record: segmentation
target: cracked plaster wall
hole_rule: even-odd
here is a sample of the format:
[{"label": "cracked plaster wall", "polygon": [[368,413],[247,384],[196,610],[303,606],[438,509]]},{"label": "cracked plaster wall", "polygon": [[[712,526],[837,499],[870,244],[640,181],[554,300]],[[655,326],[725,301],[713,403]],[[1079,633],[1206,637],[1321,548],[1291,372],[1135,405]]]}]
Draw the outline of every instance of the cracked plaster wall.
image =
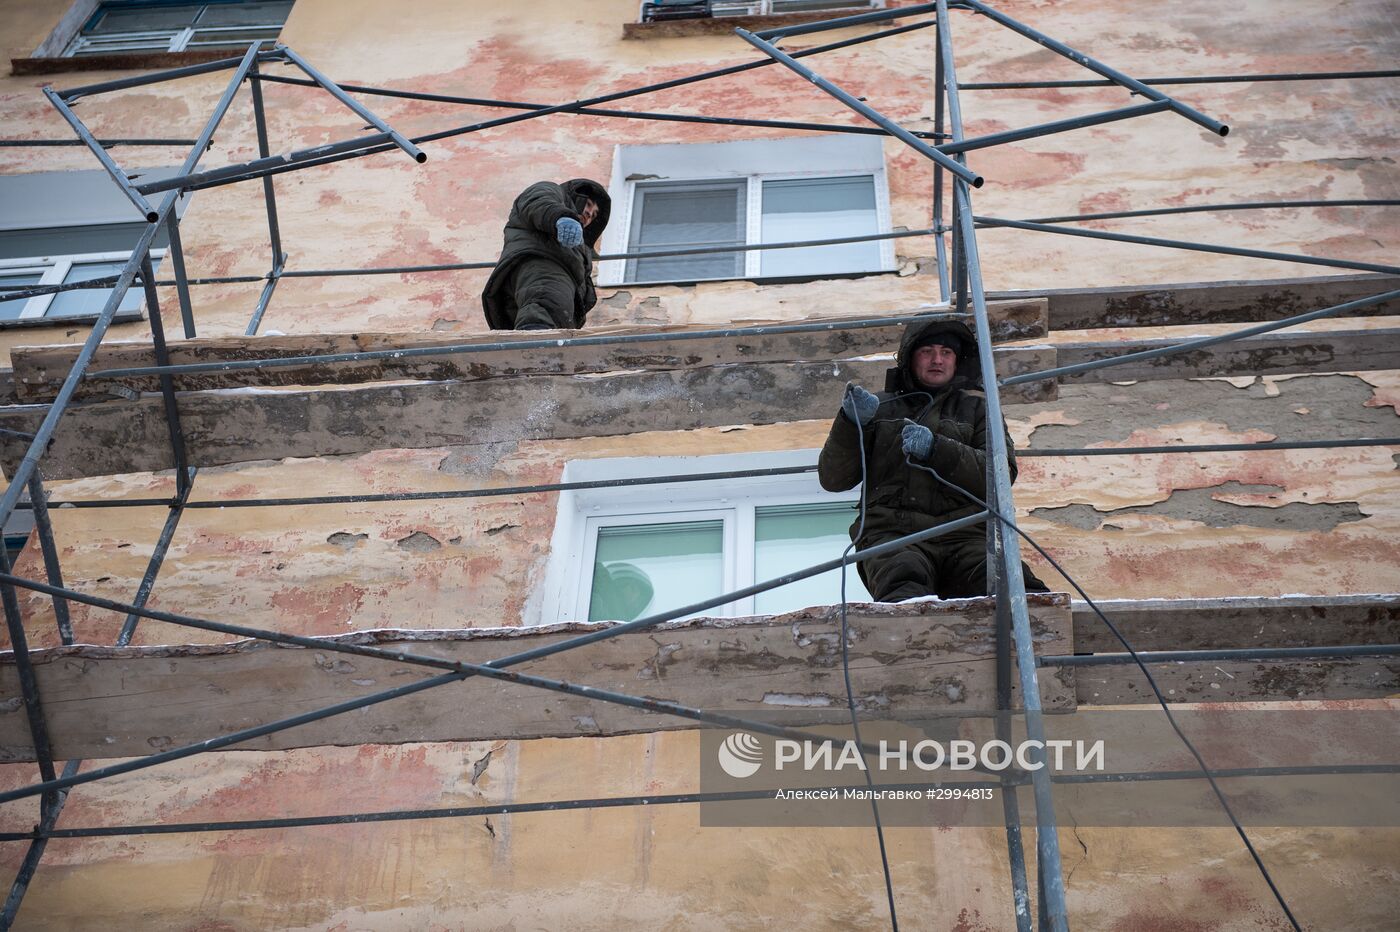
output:
[{"label": "cracked plaster wall", "polygon": [[[217,929],[755,927],[805,918],[830,929],[879,925],[881,884],[870,832],[851,828],[798,837],[778,829],[702,830],[687,806],[276,831],[53,842],[25,903],[25,927]],[[1379,448],[1180,457],[1024,459],[1016,498],[1026,525],[1099,597],[1397,591],[1397,456]],[[153,606],[317,635],[371,627],[444,627],[517,622],[543,576],[555,499],[544,496],[432,503],[188,511],[151,600]],[[1345,82],[1190,87],[1181,96],[1235,127],[1223,141],[1166,114],[973,154],[989,182],[975,197],[979,214],[1018,217],[1213,201],[1396,196],[1394,83]],[[624,738],[217,754],[82,789],[71,795],[64,825],[186,820],[689,790],[695,777],[693,733]],[[549,102],[651,82],[753,57],[730,37],[622,41],[634,2],[542,0],[528,8],[434,0],[404,9],[362,0],[298,0],[282,39],[337,80]],[[608,176],[613,144],[763,138],[771,131],[560,117],[435,143],[424,167],[390,153],[278,178],[279,213],[293,269],[469,261],[494,257],[502,216],[515,192],[538,177]],[[1138,75],[1385,68],[1396,58],[1396,23],[1382,0],[1347,5],[1096,2],[1092,17],[1073,4],[1020,0],[1001,8]],[[1396,435],[1400,382],[1394,373],[1066,387],[1058,402],[1010,409],[1016,442],[1040,447]],[[1232,833],[1064,829],[1071,912],[1094,929],[1188,932],[1283,927]],[[797,449],[820,445],[826,424],[802,424],[259,464],[200,473],[196,498],[352,493],[556,481],[567,458]],[[906,309],[936,296],[926,240],[901,240],[901,274],[783,286],[738,282],[604,289],[594,321],[644,324],[760,320],[830,311]],[[989,230],[979,236],[989,289],[1068,287],[1317,274],[1317,269]],[[1381,928],[1395,915],[1395,831],[1256,830],[1255,841],[1306,922]],[[264,327],[294,333],[339,329],[478,331],[481,273],[283,281]],[[1004,842],[998,830],[892,830],[891,851],[905,922],[968,932],[1008,927]],[[1377,262],[1394,261],[1397,209],[1337,209],[1200,215],[1095,226]],[[68,583],[119,600],[134,592],[165,516],[162,508],[54,513]],[[264,220],[254,185],[200,193],[182,227],[192,275],[263,274],[267,265]],[[932,30],[821,59],[822,72],[908,124],[931,128],[927,80]],[[847,115],[804,83],[774,67],[704,88],[637,99],[636,107],[845,121]],[[86,101],[79,110],[98,135],[195,135],[223,80],[198,78]],[[1108,90],[966,92],[969,136],[1126,104]],[[977,19],[955,22],[962,80],[1080,76],[1072,66]],[[268,89],[274,151],[331,141],[357,131],[359,121],[311,90]],[[62,87],[116,76],[93,72],[44,78],[0,77],[0,123],[8,136],[63,137],[69,132],[37,92],[46,79]],[[887,146],[895,226],[928,226],[929,172],[916,155]],[[35,0],[0,0],[0,41],[9,57],[26,55],[48,34],[57,6]],[[372,98],[370,106],[408,135],[496,115],[498,111]],[[259,289],[245,284],[196,290],[201,334],[241,333]],[[53,485],[60,497],[169,495],[170,476],[110,477]],[[0,172],[92,168],[82,149],[3,149]],[[234,107],[205,165],[254,157],[254,135],[246,109]],[[121,617],[73,606],[79,640],[110,644]],[[77,328],[0,333],[0,346],[83,339]],[[31,596],[25,604],[34,643],[54,643],[51,607]],[[139,643],[197,642],[212,636],[146,622]],[[170,164],[167,150],[115,149],[126,167]],[[28,829],[33,807],[0,808],[5,829]],[[32,781],[31,767],[0,767],[4,786]],[[0,861],[16,869],[22,847],[3,845]],[[17,571],[36,575],[38,555],[26,550]],[[122,325],[113,336],[141,337],[143,325]]]}]

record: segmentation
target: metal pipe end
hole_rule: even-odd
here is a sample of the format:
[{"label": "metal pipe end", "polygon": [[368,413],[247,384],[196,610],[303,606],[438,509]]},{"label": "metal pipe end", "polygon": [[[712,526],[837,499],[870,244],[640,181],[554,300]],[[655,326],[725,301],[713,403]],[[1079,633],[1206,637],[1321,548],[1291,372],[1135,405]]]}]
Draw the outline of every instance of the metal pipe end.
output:
[{"label": "metal pipe end", "polygon": [[145,216],[148,223],[155,223],[159,218],[159,213],[153,209],[147,212]]},{"label": "metal pipe end", "polygon": [[419,151],[414,157],[416,162],[420,164],[425,163],[428,158],[427,154],[421,151]]},{"label": "metal pipe end", "polygon": [[976,175],[970,182],[972,187],[977,188],[982,188],[985,183],[985,178],[980,175]]},{"label": "metal pipe end", "polygon": [[1230,127],[1222,123],[1218,131],[1218,135],[1222,137],[1227,137],[1230,131]]}]

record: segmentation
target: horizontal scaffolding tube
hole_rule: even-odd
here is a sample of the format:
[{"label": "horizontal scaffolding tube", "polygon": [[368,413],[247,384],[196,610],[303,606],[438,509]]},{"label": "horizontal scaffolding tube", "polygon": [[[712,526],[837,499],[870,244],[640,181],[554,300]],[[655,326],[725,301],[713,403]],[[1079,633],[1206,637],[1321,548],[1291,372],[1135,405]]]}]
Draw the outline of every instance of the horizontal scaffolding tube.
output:
[{"label": "horizontal scaffolding tube", "polygon": [[937,3],[925,3],[912,6],[894,8],[772,29],[761,31],[755,34],[764,39],[783,38],[879,22],[936,11]]},{"label": "horizontal scaffolding tube", "polygon": [[[808,122],[712,116],[582,107],[560,112],[565,114],[654,121],[775,128],[838,133],[887,136],[886,132],[878,127]],[[365,95],[472,106],[524,110],[547,110],[553,105],[406,91],[356,84],[339,84],[343,90]],[[251,76],[255,80],[301,86],[317,87],[314,80],[259,74]],[[938,139],[938,133],[920,131],[913,134],[926,139]]]},{"label": "horizontal scaffolding tube", "polygon": [[[545,812],[753,800],[772,800],[778,788],[760,790],[700,793],[666,794],[576,799],[527,803],[503,803],[466,806],[265,819],[191,823],[179,823],[42,830],[27,832],[0,832],[0,842],[58,838],[104,837],[257,830],[345,824],[358,824]],[[881,790],[971,789],[1000,787],[1000,782],[982,780],[978,781],[943,781],[932,783],[878,784]],[[839,792],[850,787],[831,787]],[[806,791],[823,788],[802,787]]]},{"label": "horizontal scaffolding tube", "polygon": [[[574,490],[736,479],[815,472],[814,465],[706,473],[457,490],[286,498],[205,500],[188,502],[186,509],[208,509],[427,501],[548,493]],[[1044,449],[1025,449],[1017,451],[1018,458],[1163,454],[1183,454],[1361,447],[1400,446],[1400,437],[1361,439],[1163,446]],[[169,507],[177,501],[173,498],[52,500],[49,507],[80,508]],[[16,508],[23,510],[33,506],[22,501]]]},{"label": "horizontal scaffolding tube", "polygon": [[974,218],[980,228],[1004,228],[1025,230],[1135,244],[1296,263],[1396,275],[1400,273],[1400,267],[1259,250],[1091,230],[1080,230],[1039,223],[978,216]]},{"label": "horizontal scaffolding tube", "polygon": [[317,363],[351,362],[450,355],[465,355],[502,350],[551,349],[574,347],[631,345],[661,342],[818,332],[831,332],[903,325],[919,321],[945,318],[949,315],[945,312],[875,317],[858,320],[765,325],[679,332],[623,334],[605,336],[518,340],[328,354],[158,366],[103,369],[88,374],[90,378],[123,378],[164,374],[173,375],[277,368]]},{"label": "horizontal scaffolding tube", "polygon": [[881,127],[907,145],[974,187],[981,187],[985,179],[961,163],[916,137],[897,123],[853,95],[813,71],[767,41],[741,28],[736,28],[736,34],[795,73],[809,81],[824,92],[876,125]]},{"label": "horizontal scaffolding tube", "polygon": [[[409,140],[416,144],[441,140],[557,113],[573,112],[581,108],[740,73],[774,64],[772,58],[732,66],[581,100],[417,136]],[[341,153],[298,165],[274,167],[215,182],[189,186],[192,190],[286,172],[392,150],[394,146],[390,144],[350,153]],[[845,48],[932,26],[933,22],[917,22],[883,31],[794,52],[792,57],[799,58]]]},{"label": "horizontal scaffolding tube", "polygon": [[[775,735],[827,742],[834,740],[827,736],[699,710],[669,703],[536,677],[502,669],[678,619],[923,541],[933,539],[984,521],[988,513],[984,511],[795,572],[673,610],[519,652],[480,665],[357,645],[339,643],[221,623],[118,603],[70,590],[61,592],[72,600],[176,624],[335,652],[348,653],[453,670],[445,674],[149,756],[0,793],[0,804],[139,770],[210,751],[479,675],[709,723]],[[55,587],[0,572],[0,582],[51,594],[60,591]]]},{"label": "horizontal scaffolding tube", "polygon": [[[237,67],[242,63],[244,56],[240,55],[214,61],[181,67],[105,82],[57,91],[57,95],[70,103],[81,97],[152,84],[185,77],[195,76]],[[281,60],[281,56],[272,52],[262,52],[257,55],[258,61]]]},{"label": "horizontal scaffolding tube", "polygon": [[1034,218],[1023,222],[1045,224],[1079,222],[1220,211],[1274,209],[1394,206],[1400,205],[1400,200],[1390,199],[1341,199],[1337,200],[1310,200],[1236,203],[1178,206],[1172,207]]},{"label": "horizontal scaffolding tube", "polygon": [[1167,101],[1154,101],[1149,103],[1086,115],[987,135],[957,142],[940,144],[935,148],[948,155],[987,148],[1007,143],[1042,137],[1061,132],[1110,123],[1161,112],[1170,108]]},{"label": "horizontal scaffolding tube", "polygon": [[[772,799],[777,789],[705,793],[659,794],[433,808],[258,819],[115,826],[99,826],[19,832],[0,832],[0,842],[29,841],[40,839],[182,834],[208,832],[249,831],[347,824],[361,824],[566,811]],[[1366,764],[1225,769],[1212,772],[1218,778],[1243,778],[1329,775],[1400,774],[1400,765]],[[1052,781],[1060,784],[1155,782],[1205,779],[1200,770],[1178,771],[1074,774],[1052,774]],[[880,784],[878,788],[887,790],[1000,788],[1000,782],[981,780],[913,784]],[[1025,781],[1012,780],[1010,785],[1019,785]]]},{"label": "horizontal scaffolding tube", "polygon": [[[695,247],[687,249],[642,251],[633,253],[599,254],[596,261],[602,261],[762,251],[826,246],[928,236],[938,233],[933,227],[848,237],[715,247]],[[411,274],[471,270],[487,270],[495,267],[496,262],[470,262],[412,266],[298,270],[254,276],[233,276],[187,279],[185,285],[202,285],[267,282],[275,278],[308,278],[395,274]],[[38,287],[28,285],[10,286],[0,285],[0,301],[18,300],[65,291],[110,287],[116,280],[115,275],[104,278]],[[176,280],[165,279],[155,282],[161,286],[174,286],[180,283]]]},{"label": "horizontal scaffolding tube", "polygon": [[1077,50],[976,0],[959,0],[958,6],[977,12],[1008,29],[1021,35],[1125,88],[1129,89],[1150,100],[1166,100],[1174,112],[1222,137],[1228,135],[1229,127],[1224,124]]},{"label": "horizontal scaffolding tube", "polygon": [[[118,146],[166,146],[188,148],[194,144],[195,140],[159,138],[138,138],[100,139],[95,140],[103,149]],[[0,147],[64,147],[86,145],[83,141],[78,139],[72,140],[32,140],[14,139],[12,140],[0,140]]]},{"label": "horizontal scaffolding tube", "polygon": [[[1368,71],[1269,73],[1237,75],[1223,75],[1176,77],[1156,77],[1139,79],[1140,83],[1152,86],[1185,85],[1203,85],[1233,83],[1283,82],[1354,79],[1392,78],[1400,77],[1400,70],[1372,70]],[[1037,89],[1108,87],[1119,86],[1117,82],[1105,79],[1088,80],[1019,81],[1001,82],[975,82],[959,84],[959,90]]]},{"label": "horizontal scaffolding tube", "polygon": [[1140,651],[1135,654],[1123,653],[1109,653],[1082,655],[1054,655],[1037,657],[1037,665],[1043,667],[1071,667],[1131,665],[1140,660],[1144,663],[1182,663],[1239,660],[1244,661],[1284,659],[1329,659],[1364,656],[1389,656],[1400,655],[1400,644],[1380,644],[1278,648],[1254,648],[1174,651]]},{"label": "horizontal scaffolding tube", "polygon": [[1170,356],[1214,345],[1222,344],[1324,318],[1334,316],[1400,298],[1400,290],[1393,290],[1382,294],[1231,332],[1226,334],[1189,340],[1167,346],[1036,372],[1026,373],[1001,379],[999,384],[1006,386],[1075,374],[1143,360]]}]

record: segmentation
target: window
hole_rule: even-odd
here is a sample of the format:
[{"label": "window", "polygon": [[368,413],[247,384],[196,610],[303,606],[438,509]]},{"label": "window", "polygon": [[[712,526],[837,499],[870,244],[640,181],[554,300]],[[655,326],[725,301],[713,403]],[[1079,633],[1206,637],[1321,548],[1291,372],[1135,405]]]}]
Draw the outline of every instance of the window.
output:
[{"label": "window", "polygon": [[67,57],[142,51],[178,52],[211,49],[242,50],[255,40],[269,46],[275,41],[292,6],[292,0],[213,0],[203,3],[174,3],[157,0],[108,0],[99,4],[62,54]]},{"label": "window", "polygon": [[[675,609],[840,556],[850,542],[848,528],[856,520],[858,504],[852,493],[834,495],[820,490],[814,473],[748,478],[741,483],[706,481],[562,492],[551,560],[549,604],[542,609],[542,621],[589,620],[629,620]],[[817,451],[683,458],[637,458],[572,462],[566,467],[564,481],[709,472],[811,464]],[[808,606],[832,604],[840,600],[840,570],[836,570],[701,613],[712,617],[776,614]],[[851,601],[870,601],[854,566],[847,570],[847,598]]]},{"label": "window", "polygon": [[[0,176],[0,200],[7,208],[0,220],[0,285],[10,288],[75,282],[118,275],[130,257],[130,249],[147,225],[103,171],[82,171]],[[111,288],[73,290],[21,300],[0,301],[0,326],[49,320],[68,322],[96,317],[111,294]],[[143,290],[135,285],[127,293],[117,311],[118,319],[138,319],[143,305]],[[153,263],[158,267],[168,242],[164,227],[154,240]],[[177,168],[144,171],[143,177],[153,179],[175,173]],[[182,213],[184,200],[175,208]]]},{"label": "window", "polygon": [[[891,229],[881,141],[875,138],[827,136],[714,144],[620,147],[615,163],[612,189],[626,223],[615,223],[605,235],[604,251],[634,253],[874,235]],[[894,246],[887,240],[778,250],[722,252],[609,261],[600,267],[600,283],[675,282],[744,278],[803,278],[893,270]]]},{"label": "window", "polygon": [[884,7],[884,0],[644,0],[641,7],[641,22],[652,22],[665,20],[736,16],[768,15],[789,13],[834,11],[833,16]]}]

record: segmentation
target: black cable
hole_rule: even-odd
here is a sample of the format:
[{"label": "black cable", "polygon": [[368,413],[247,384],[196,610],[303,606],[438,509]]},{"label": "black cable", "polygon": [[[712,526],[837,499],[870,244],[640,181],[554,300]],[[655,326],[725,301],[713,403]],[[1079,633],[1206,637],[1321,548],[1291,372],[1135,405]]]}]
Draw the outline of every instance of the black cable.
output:
[{"label": "black cable", "polygon": [[913,461],[906,452],[905,461],[910,467],[928,472],[939,482],[982,507],[1025,540],[1061,574],[1084,600],[1131,656],[1147,680],[1174,731],[1194,758],[1227,815],[1294,930],[1301,932],[1301,927],[1218,784],[1212,772],[1197,749],[1179,726],[1154,678],[1135,650],[1120,631],[1081,587],[1050,554],[1012,520],[993,508],[981,499],[938,474],[936,470]]},{"label": "black cable", "polygon": [[[866,453],[864,445],[864,427],[858,416],[853,419],[856,427],[860,451],[861,487],[859,502],[860,513],[856,532],[842,554],[840,589],[840,632],[843,675],[854,740],[858,746],[863,745],[850,672],[849,653],[848,603],[846,583],[849,559],[864,532],[867,513]],[[862,768],[870,795],[871,808],[876,831],[885,885],[892,932],[899,932],[891,873],[874,782],[868,766]],[[852,383],[848,383],[844,397],[852,397]]]}]

